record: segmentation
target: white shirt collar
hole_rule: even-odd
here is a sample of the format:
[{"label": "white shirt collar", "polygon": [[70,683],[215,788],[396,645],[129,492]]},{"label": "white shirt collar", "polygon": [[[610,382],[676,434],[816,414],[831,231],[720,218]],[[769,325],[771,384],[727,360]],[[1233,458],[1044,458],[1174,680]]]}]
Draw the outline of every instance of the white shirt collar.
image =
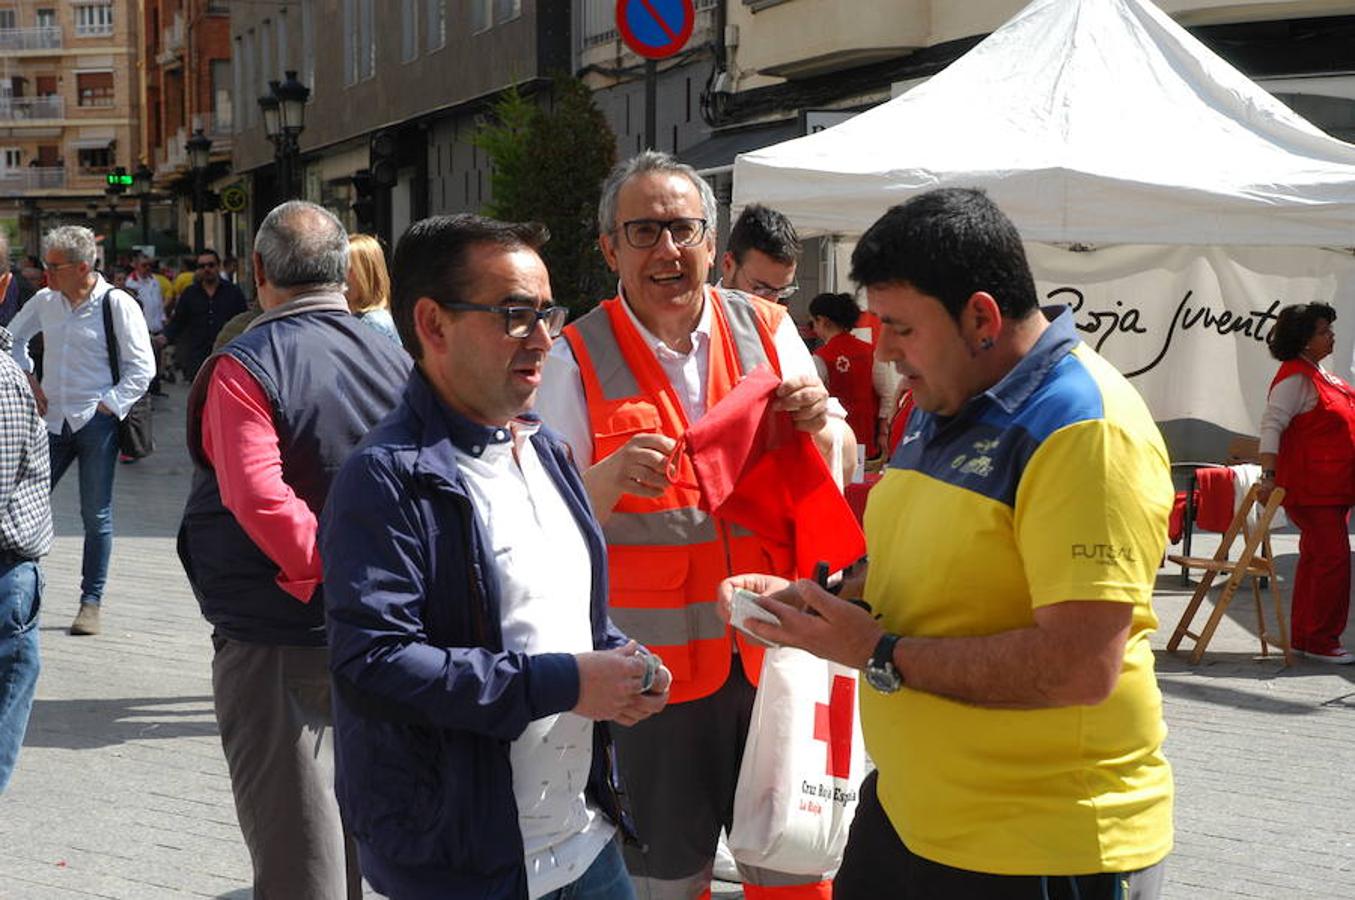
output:
[{"label": "white shirt collar", "polygon": [[692,354],[704,343],[709,343],[711,332],[711,307],[709,286],[703,286],[703,304],[702,311],[692,332],[692,351],[685,353],[675,350],[658,338],[641,323],[631,307],[619,282],[618,284],[618,295],[622,298],[623,308],[647,344],[658,354],[666,354],[678,358],[684,358]]}]

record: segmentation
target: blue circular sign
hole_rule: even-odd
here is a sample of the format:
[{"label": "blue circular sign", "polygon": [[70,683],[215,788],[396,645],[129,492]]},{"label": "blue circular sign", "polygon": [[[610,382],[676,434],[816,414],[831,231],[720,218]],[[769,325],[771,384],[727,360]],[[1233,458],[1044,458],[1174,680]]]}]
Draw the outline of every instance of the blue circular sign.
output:
[{"label": "blue circular sign", "polygon": [[616,0],[616,22],[618,31],[626,45],[636,53],[650,59],[662,59],[673,55],[682,49],[690,38],[694,26],[695,12],[692,0]]}]

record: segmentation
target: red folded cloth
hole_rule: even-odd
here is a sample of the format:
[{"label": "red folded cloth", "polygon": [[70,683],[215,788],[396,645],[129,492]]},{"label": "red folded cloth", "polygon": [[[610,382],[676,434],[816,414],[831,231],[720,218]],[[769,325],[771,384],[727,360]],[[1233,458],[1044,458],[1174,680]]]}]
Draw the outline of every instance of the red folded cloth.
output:
[{"label": "red folded cloth", "polygon": [[1196,480],[1199,497],[1195,519],[1195,526],[1203,530],[1221,533],[1227,531],[1234,515],[1235,496],[1234,491],[1234,473],[1229,467],[1218,466],[1196,468]]},{"label": "red folded cloth", "polygon": [[816,562],[826,561],[833,572],[852,564],[865,555],[865,540],[854,514],[834,482],[826,464],[810,436],[795,428],[788,414],[770,409],[781,379],[766,365],[759,365],[685,433],[683,444],[692,462],[702,497],[702,508],[728,523],[741,526],[759,536],[773,557],[785,560],[798,577],[814,577]]}]

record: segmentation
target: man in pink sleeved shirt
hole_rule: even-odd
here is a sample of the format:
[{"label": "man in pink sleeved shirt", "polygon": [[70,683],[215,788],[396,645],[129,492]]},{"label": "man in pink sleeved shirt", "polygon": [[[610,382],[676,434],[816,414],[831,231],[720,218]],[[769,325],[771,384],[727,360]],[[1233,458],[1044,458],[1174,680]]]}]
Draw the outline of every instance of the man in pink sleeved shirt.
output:
[{"label": "man in pink sleeved shirt", "polygon": [[179,554],[205,618],[214,625],[213,694],[241,829],[253,860],[255,896],[323,900],[362,896],[355,851],[342,826],[333,790],[332,726],[321,558],[316,545],[317,521],[333,475],[360,439],[397,404],[408,376],[410,359],[389,341],[371,341],[369,330],[350,315],[343,292],[348,256],[347,232],[331,212],[298,200],[272,210],[255,240],[253,267],[261,315],[203,365],[190,392],[188,445],[197,468],[179,534]]}]

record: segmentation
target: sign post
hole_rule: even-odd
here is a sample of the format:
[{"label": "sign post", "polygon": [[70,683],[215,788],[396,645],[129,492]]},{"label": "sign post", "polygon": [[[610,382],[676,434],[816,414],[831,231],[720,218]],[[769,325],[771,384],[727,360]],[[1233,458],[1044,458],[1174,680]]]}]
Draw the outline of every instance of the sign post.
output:
[{"label": "sign post", "polygon": [[624,43],[633,51],[645,58],[645,142],[647,148],[654,149],[657,141],[657,60],[671,57],[682,49],[690,38],[695,20],[694,0],[617,0],[615,17],[618,31]]}]

